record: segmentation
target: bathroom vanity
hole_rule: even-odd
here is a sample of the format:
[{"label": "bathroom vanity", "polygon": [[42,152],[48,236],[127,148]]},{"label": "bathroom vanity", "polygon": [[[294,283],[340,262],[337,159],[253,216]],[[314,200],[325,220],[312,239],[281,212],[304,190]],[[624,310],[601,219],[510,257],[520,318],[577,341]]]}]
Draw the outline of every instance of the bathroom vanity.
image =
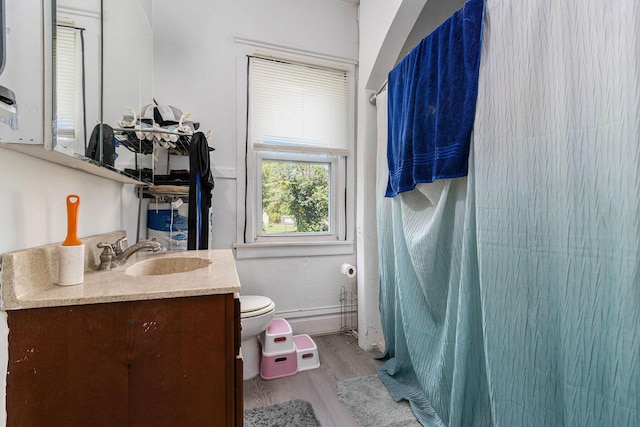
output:
[{"label": "bathroom vanity", "polygon": [[[50,275],[55,273],[55,244],[3,255],[3,308],[6,312],[9,329],[9,352],[6,395],[7,425],[136,425],[163,426],[186,425],[241,426],[243,414],[242,399],[242,362],[240,354],[240,311],[238,295],[240,288],[232,252],[228,250],[218,250],[135,254],[126,265],[110,271],[91,271],[92,258],[100,255],[91,249],[87,255],[88,268],[83,284],[63,287],[52,284]],[[208,259],[206,266],[183,272],[172,271],[185,257]],[[145,261],[174,257],[169,270],[141,268]]]}]

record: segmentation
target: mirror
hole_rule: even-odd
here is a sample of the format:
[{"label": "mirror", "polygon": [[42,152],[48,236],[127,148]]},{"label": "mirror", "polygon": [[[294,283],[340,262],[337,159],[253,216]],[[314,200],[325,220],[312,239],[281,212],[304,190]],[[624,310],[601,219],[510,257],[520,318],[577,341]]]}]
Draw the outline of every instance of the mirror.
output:
[{"label": "mirror", "polygon": [[53,28],[54,35],[53,52],[53,97],[55,107],[53,111],[55,123],[53,138],[53,145],[55,150],[74,156],[83,157],[87,149],[92,125],[101,121],[101,104],[100,100],[101,84],[101,47],[102,41],[101,0],[56,0]]},{"label": "mirror", "polygon": [[126,116],[140,115],[143,106],[153,104],[153,34],[151,22],[151,0],[52,0],[54,15],[54,25],[53,95],[55,127],[53,137],[54,150],[124,173],[128,172],[135,178],[142,180],[140,173],[152,161],[153,156],[140,156],[143,140],[136,138],[136,132],[123,132],[120,126],[134,118]]}]

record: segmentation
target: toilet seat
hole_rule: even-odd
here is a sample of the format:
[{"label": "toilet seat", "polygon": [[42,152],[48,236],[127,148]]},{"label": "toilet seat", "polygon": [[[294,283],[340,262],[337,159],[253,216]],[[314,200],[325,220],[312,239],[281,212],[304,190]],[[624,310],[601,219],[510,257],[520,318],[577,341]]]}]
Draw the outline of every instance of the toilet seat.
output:
[{"label": "toilet seat", "polygon": [[250,295],[241,295],[240,298],[241,318],[249,318],[258,316],[269,312],[275,309],[275,305],[273,301],[269,298],[264,296]]}]

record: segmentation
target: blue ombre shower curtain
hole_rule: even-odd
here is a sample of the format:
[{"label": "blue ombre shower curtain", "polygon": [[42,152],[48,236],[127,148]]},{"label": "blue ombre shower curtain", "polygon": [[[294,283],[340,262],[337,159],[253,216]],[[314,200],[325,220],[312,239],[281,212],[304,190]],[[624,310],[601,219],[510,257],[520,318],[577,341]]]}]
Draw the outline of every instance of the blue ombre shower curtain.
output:
[{"label": "blue ombre shower curtain", "polygon": [[476,110],[468,177],[423,184],[392,199],[383,197],[385,176],[379,178],[380,307],[388,357],[378,373],[394,398],[410,400],[414,413],[424,425],[474,426],[640,426],[640,7],[635,0],[529,0],[513,1],[487,0]]}]

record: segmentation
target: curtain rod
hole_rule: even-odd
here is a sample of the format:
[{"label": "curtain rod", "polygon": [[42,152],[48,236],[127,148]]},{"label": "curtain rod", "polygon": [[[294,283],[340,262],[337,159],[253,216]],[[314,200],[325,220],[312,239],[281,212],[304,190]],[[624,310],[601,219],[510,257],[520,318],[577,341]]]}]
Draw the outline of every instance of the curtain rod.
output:
[{"label": "curtain rod", "polygon": [[374,93],[373,92],[369,98],[369,102],[374,105],[376,104],[376,99],[378,94],[379,95],[387,86],[387,80],[385,80],[379,89]]}]

